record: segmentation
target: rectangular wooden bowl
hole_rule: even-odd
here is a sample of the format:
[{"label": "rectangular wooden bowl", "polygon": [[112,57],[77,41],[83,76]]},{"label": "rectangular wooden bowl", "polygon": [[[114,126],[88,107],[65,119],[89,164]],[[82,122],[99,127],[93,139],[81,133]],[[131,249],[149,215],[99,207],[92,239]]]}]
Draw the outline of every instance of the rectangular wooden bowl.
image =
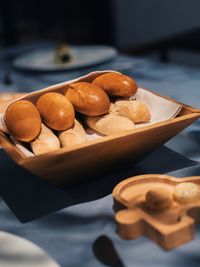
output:
[{"label": "rectangular wooden bowl", "polygon": [[[27,169],[41,177],[60,186],[65,186],[81,180],[102,176],[126,168],[124,167],[132,166],[141,160],[150,153],[176,135],[200,117],[200,110],[191,107],[181,103],[180,103],[183,107],[178,116],[172,119],[134,130],[128,133],[119,134],[108,137],[104,137],[75,147],[69,150],[69,149],[62,148],[56,151],[41,155],[27,158],[21,153],[11,141],[7,135],[0,131],[0,144],[10,156],[13,159],[21,166]],[[171,99],[162,96],[160,96],[173,102],[177,102]]]}]

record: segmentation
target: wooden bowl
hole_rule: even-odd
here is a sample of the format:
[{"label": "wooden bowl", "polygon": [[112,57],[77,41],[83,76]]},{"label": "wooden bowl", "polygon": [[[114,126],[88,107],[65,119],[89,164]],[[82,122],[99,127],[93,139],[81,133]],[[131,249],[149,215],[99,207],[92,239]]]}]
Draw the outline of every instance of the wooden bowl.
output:
[{"label": "wooden bowl", "polygon": [[200,188],[200,177],[175,178],[170,176],[155,174],[149,174],[147,175],[142,175],[133,177],[125,180],[120,183],[114,188],[113,192],[115,216],[115,219],[117,223],[117,234],[124,239],[135,239],[140,236],[144,235],[158,244],[166,250],[173,249],[193,239],[195,232],[195,223],[200,223],[200,200],[186,204],[181,204],[173,199],[173,205],[166,209],[160,210],[153,210],[148,207],[145,202],[145,197],[148,190],[158,187],[162,187],[172,192],[177,184],[188,182],[196,183]]},{"label": "wooden bowl", "polygon": [[[0,131],[0,144],[5,150],[18,164],[43,178],[57,185],[64,186],[78,181],[109,174],[135,164],[181,131],[200,117],[200,110],[193,108],[179,102],[182,105],[182,109],[177,117],[151,125],[136,129],[127,133],[118,134],[111,136],[105,137],[79,145],[71,149],[63,148],[56,151],[28,158],[23,155],[15,146],[7,135]],[[25,99],[30,99],[34,102],[36,101],[41,93],[52,91],[63,93],[65,89],[66,83],[63,83],[35,92],[25,96]],[[94,75],[99,75],[98,72],[91,74],[88,79],[94,78]],[[83,76],[79,81],[90,81]],[[173,102],[177,103],[177,102],[171,99],[160,96]],[[0,104],[0,112],[2,106]]]}]

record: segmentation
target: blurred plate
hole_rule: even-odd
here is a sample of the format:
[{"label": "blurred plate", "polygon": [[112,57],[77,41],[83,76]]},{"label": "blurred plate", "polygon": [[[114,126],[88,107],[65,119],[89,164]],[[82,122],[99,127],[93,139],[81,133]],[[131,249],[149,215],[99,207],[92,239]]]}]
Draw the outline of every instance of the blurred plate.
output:
[{"label": "blurred plate", "polygon": [[1,242],[0,251],[0,266],[5,267],[59,267],[59,265],[40,248],[31,242],[27,240],[12,234],[0,231],[0,244]]},{"label": "blurred plate", "polygon": [[117,54],[116,49],[112,47],[99,45],[89,46],[76,46],[72,45],[70,48],[70,53],[72,60],[66,63],[62,64],[55,64],[54,59],[55,48],[53,47],[43,48],[39,49],[23,54],[15,59],[13,63],[13,66],[18,69],[28,70],[33,71],[51,71],[68,70],[72,70],[90,66],[103,63],[108,61],[114,58]]}]

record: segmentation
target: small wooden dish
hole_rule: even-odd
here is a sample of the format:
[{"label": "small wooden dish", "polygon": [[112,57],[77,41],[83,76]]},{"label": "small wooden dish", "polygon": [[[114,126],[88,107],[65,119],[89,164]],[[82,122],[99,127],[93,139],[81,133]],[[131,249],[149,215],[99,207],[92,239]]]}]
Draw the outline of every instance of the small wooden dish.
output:
[{"label": "small wooden dish", "polygon": [[148,208],[145,202],[145,195],[149,189],[162,186],[172,192],[175,186],[180,183],[191,182],[200,186],[200,176],[194,177],[189,177],[180,179],[165,175],[150,174],[148,175],[143,175],[137,176],[124,180],[115,187],[113,191],[115,218],[117,225],[117,234],[124,239],[135,239],[143,235],[154,241],[164,249],[169,250],[173,249],[193,239],[195,234],[195,223],[200,223],[200,200],[187,204],[181,204],[173,200],[173,205],[167,209],[165,209],[158,211]]}]

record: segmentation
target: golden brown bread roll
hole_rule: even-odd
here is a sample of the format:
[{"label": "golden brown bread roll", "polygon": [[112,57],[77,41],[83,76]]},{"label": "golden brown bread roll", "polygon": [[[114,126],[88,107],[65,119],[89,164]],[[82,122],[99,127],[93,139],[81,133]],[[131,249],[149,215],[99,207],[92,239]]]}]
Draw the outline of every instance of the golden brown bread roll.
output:
[{"label": "golden brown bread roll", "polygon": [[66,96],[73,105],[76,111],[77,111],[85,115],[92,116],[97,116],[105,114],[108,112],[110,106],[110,102],[109,98],[105,92],[100,88],[90,83],[84,82],[76,82],[78,83],[74,83],[67,86]]},{"label": "golden brown bread roll", "polygon": [[49,127],[55,130],[64,130],[68,129],[73,125],[75,116],[74,108],[73,107],[69,100],[63,95],[59,93],[51,92],[50,93],[46,93],[41,96],[37,101],[36,106],[39,111],[39,112],[44,123]]},{"label": "golden brown bread roll", "polygon": [[65,131],[60,132],[58,135],[60,142],[62,147],[69,148],[73,147],[75,145],[81,144],[87,141],[87,138],[86,133],[84,129],[80,123],[75,119],[74,125],[69,129]]},{"label": "golden brown bread roll", "polygon": [[32,150],[35,155],[39,155],[45,153],[56,150],[60,148],[60,142],[56,135],[52,132],[52,130],[47,127],[43,124],[42,123],[42,128],[40,133],[38,137],[33,141],[30,143]]},{"label": "golden brown bread roll", "polygon": [[135,94],[137,90],[137,85],[135,81],[131,78],[125,75],[117,73],[107,73],[103,74],[94,79],[92,83],[93,84],[100,87],[101,88],[111,97],[121,96],[124,97],[129,97]]},{"label": "golden brown bread roll", "polygon": [[113,102],[111,103],[109,111],[110,113],[118,115],[127,117],[135,123],[149,122],[151,117],[151,116],[150,112],[146,105],[136,100],[126,100],[120,99]]},{"label": "golden brown bread roll", "polygon": [[39,134],[41,130],[41,120],[40,115],[38,111],[34,105],[29,101],[25,100],[20,100],[9,105],[7,109],[6,110],[4,117],[5,124],[10,134],[17,140],[25,142],[29,142],[35,139]]},{"label": "golden brown bread roll", "polygon": [[134,129],[135,127],[134,123],[129,119],[128,118],[112,114],[109,114],[104,116],[90,117],[89,116],[85,117],[85,122],[88,127],[102,134],[106,135],[110,135],[125,131],[129,131]]},{"label": "golden brown bread roll", "polygon": [[145,202],[148,207],[153,210],[160,210],[168,208],[172,206],[173,202],[173,195],[171,191],[163,187],[159,186],[151,189],[146,193],[146,202]]}]

